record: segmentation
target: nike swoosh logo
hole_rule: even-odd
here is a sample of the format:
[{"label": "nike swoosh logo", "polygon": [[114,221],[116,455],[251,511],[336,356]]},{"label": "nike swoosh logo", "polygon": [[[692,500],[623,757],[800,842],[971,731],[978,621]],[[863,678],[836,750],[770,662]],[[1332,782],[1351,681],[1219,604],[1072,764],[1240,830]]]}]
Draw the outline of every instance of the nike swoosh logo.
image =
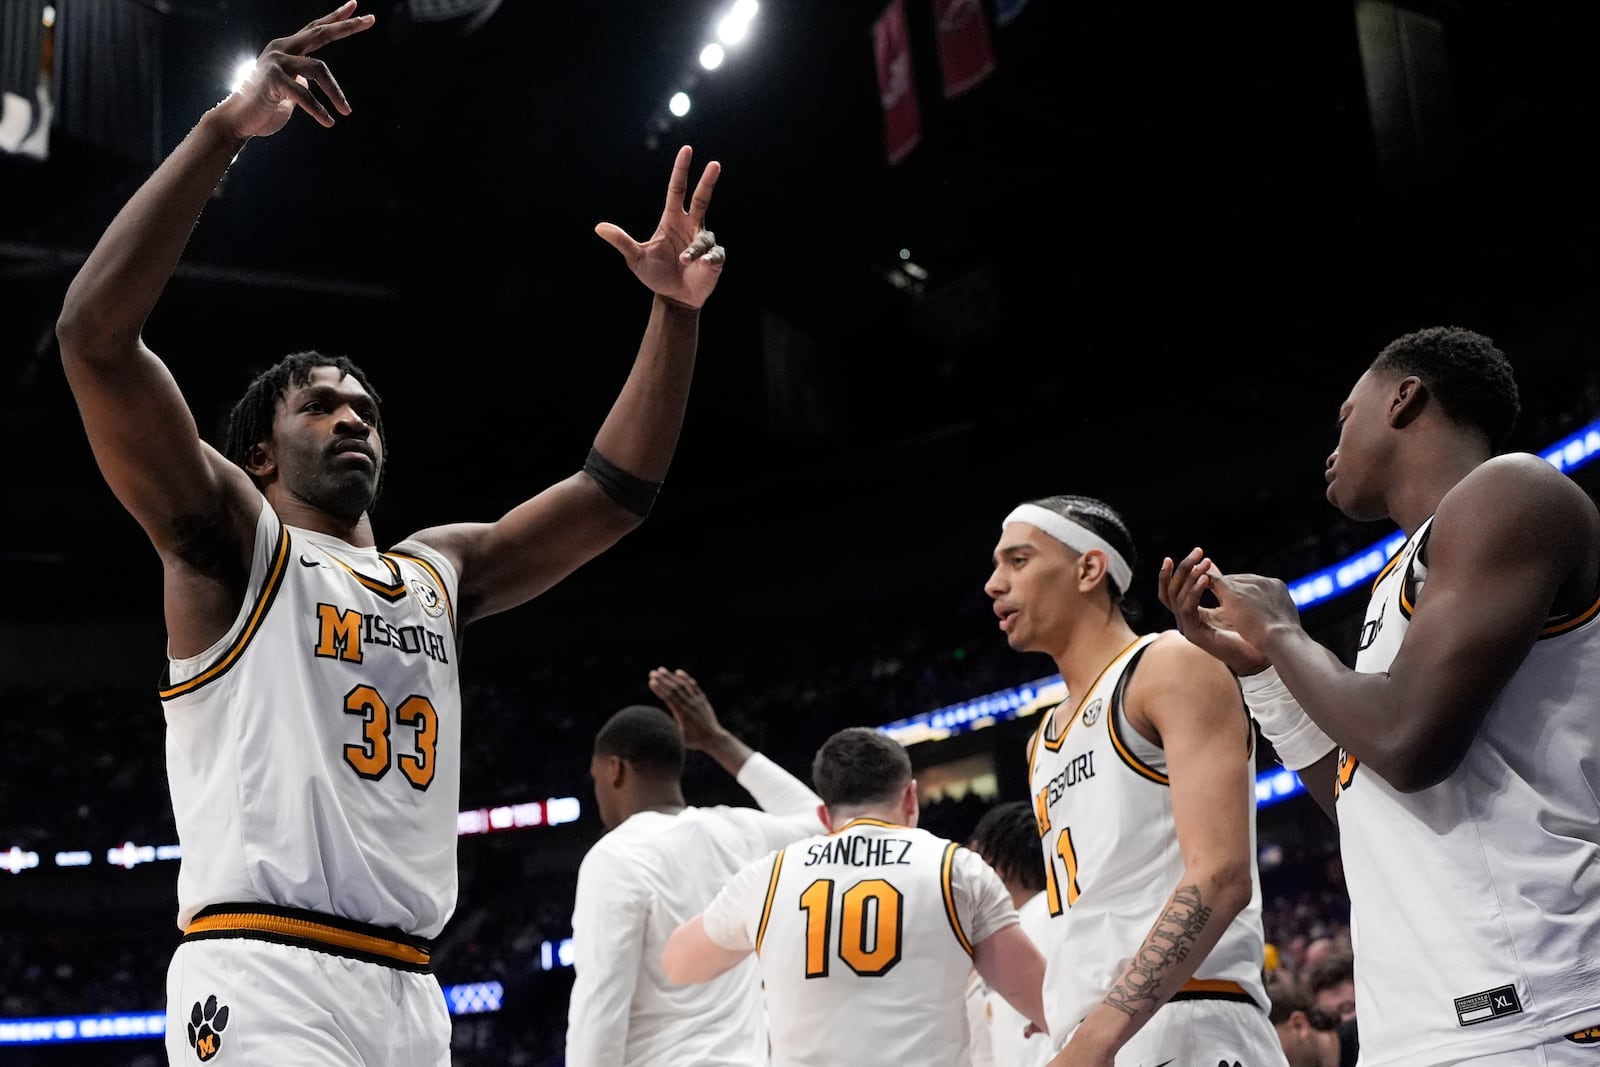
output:
[{"label": "nike swoosh logo", "polygon": [[309,567],[317,567],[322,565],[321,562],[313,559],[309,559],[303,554],[299,557],[299,561],[302,566]]}]

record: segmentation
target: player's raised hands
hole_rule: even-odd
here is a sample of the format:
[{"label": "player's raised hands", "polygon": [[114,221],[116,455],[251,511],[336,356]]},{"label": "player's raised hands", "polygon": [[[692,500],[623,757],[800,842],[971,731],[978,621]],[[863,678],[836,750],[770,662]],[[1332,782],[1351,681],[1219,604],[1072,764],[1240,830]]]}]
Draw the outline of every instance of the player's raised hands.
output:
[{"label": "player's raised hands", "polygon": [[219,105],[233,133],[241,139],[274,134],[286,124],[298,107],[324,127],[331,127],[335,122],[321,96],[341,115],[349,115],[352,109],[327,64],[312,54],[332,43],[373,27],[374,15],[356,15],[356,0],[347,0],[334,11],[311,22],[293,34],[270,41],[257,58],[254,69],[239,88]]},{"label": "player's raised hands", "polygon": [[665,207],[654,234],[641,244],[616,225],[605,221],[596,225],[596,233],[622,254],[630,269],[653,292],[674,303],[693,309],[701,307],[714,289],[725,262],[725,249],[717,243],[714,234],[703,226],[706,212],[721,169],[719,161],[708,162],[685,207],[692,150],[687,144],[678,150],[669,182]]},{"label": "player's raised hands", "polygon": [[650,671],[647,684],[653,693],[664,702],[682,730],[685,746],[692,750],[704,750],[724,733],[713,707],[693,677],[681,669],[673,670],[659,667]]},{"label": "player's raised hands", "polygon": [[[1239,677],[1258,673],[1271,664],[1248,637],[1261,635],[1270,624],[1297,619],[1297,612],[1282,581],[1249,574],[1225,575],[1198,547],[1176,562],[1170,557],[1163,559],[1158,580],[1158,600],[1174,615],[1179,629],[1191,642],[1227,665]],[[1207,606],[1202,602],[1208,592],[1217,599],[1217,607]]]}]

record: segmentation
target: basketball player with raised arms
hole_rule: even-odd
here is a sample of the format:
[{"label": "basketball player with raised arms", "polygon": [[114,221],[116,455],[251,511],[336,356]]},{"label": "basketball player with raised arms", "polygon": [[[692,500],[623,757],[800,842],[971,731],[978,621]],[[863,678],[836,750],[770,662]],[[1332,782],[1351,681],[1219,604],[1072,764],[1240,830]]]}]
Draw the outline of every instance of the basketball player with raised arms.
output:
[{"label": "basketball player with raised arms", "polygon": [[1196,1067],[1284,1065],[1282,1048],[1269,1021],[1262,978],[1265,950],[1255,852],[1254,731],[1234,675],[1176,631],[1138,634],[1122,611],[1135,566],[1133,538],[1121,516],[1105,502],[1085,496],[1055,496],[1022,504],[1004,519],[986,588],[1010,647],[1053,657],[1069,695],[1045,712],[1028,748],[1029,781],[1045,866],[1047,906],[1054,926],[1044,987],[1044,1009],[1059,1053],[1049,1064]]},{"label": "basketball player with raised arms", "polygon": [[1335,814],[1350,905],[1356,1005],[1363,1067],[1473,1065],[1549,1067],[1600,1062],[1600,510],[1581,486],[1537,454],[1505,451],[1521,407],[1513,367],[1491,338],[1461,327],[1427,327],[1394,339],[1367,365],[1340,407],[1338,445],[1326,462],[1326,499],[1352,520],[1395,523],[1406,539],[1374,581],[1352,668],[1306,633],[1285,583],[1255,574],[1225,574],[1199,549],[1162,565],[1161,596],[1188,635],[1239,673],[1264,735]]},{"label": "basketball player with raised arms", "polygon": [[642,244],[608,222],[598,226],[654,300],[638,355],[582,469],[494,520],[428,528],[380,550],[368,513],[383,478],[387,449],[378,396],[365,374],[346,357],[297,352],[258,376],[234,409],[223,451],[204,441],[171,373],[140,336],[209,198],[237,155],[304,112],[325,128],[352,110],[320,51],[373,27],[352,1],[265,46],[244,85],[208,111],[117,214],[69,287],[56,329],[65,370],[99,467],[113,492],[146,532],[163,562],[168,665],[161,689],[171,796],[182,851],[177,918],[184,935],[168,967],[167,1048],[171,1063],[447,1067],[451,1023],[430,963],[430,942],[450,918],[457,900],[456,840],[462,724],[458,655],[464,626],[532,599],[639,526],[677,447],[695,357],[699,311],[718,281],[725,254],[702,222],[720,166],[708,163],[687,207],[690,149],[679,150],[658,230]]},{"label": "basketball player with raised arms", "polygon": [[679,983],[708,982],[756,954],[766,999],[773,1067],[968,1067],[970,1040],[965,1001],[968,973],[975,968],[987,984],[1038,1029],[1045,1029],[1040,997],[1044,960],[1021,927],[1010,894],[993,869],[970,850],[916,827],[920,807],[910,761],[902,745],[878,730],[853,726],[828,737],[813,759],[812,775],[827,833],[805,837],[742,868],[701,913],[680,925],[669,938],[662,958],[666,976]]}]

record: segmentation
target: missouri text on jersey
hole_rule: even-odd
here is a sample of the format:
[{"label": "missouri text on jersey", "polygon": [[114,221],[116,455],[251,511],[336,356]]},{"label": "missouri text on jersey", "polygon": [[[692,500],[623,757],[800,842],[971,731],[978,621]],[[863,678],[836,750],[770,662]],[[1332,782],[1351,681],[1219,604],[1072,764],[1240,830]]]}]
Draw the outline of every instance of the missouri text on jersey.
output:
[{"label": "missouri text on jersey", "polygon": [[1073,757],[1060,772],[1048,782],[1045,788],[1046,804],[1053,805],[1058,801],[1069,787],[1076,785],[1080,781],[1095,777],[1094,751],[1090,750]]},{"label": "missouri text on jersey", "polygon": [[387,647],[409,654],[424,654],[437,662],[448,663],[448,642],[443,635],[419,625],[396,626],[385,621],[380,615],[362,613],[354,609],[342,610],[334,604],[318,603],[317,608],[318,638],[313,650],[316,656],[358,663],[363,660],[365,646]]}]

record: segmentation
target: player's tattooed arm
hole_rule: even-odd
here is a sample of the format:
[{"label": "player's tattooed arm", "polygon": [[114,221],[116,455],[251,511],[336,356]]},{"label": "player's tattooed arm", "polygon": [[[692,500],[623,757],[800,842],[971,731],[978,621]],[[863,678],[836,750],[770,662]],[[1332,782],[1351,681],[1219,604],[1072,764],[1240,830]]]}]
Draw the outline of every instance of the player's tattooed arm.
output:
[{"label": "player's tattooed arm", "polygon": [[1107,1004],[1130,1017],[1146,1016],[1153,1013],[1163,1000],[1162,989],[1173,970],[1189,957],[1197,941],[1202,938],[1212,917],[1213,909],[1205,904],[1199,885],[1189,884],[1177,888],[1143,945],[1104,999]]}]

